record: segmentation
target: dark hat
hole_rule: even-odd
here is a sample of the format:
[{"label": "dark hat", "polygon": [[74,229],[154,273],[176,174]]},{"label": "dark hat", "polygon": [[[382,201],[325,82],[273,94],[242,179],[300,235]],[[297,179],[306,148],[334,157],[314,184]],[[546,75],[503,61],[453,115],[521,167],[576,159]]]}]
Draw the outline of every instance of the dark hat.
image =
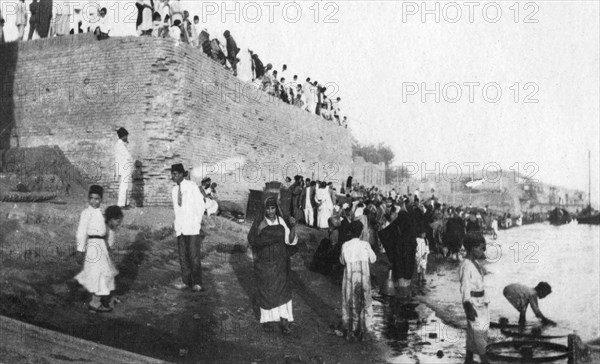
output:
[{"label": "dark hat", "polygon": [[185,170],[183,164],[179,163],[177,164],[173,164],[171,167],[171,172],[174,172],[185,173]]},{"label": "dark hat", "polygon": [[129,134],[127,130],[124,128],[122,127],[118,129],[117,132],[119,138],[123,138],[123,137],[128,135]]},{"label": "dark hat", "polygon": [[466,250],[469,250],[481,244],[485,244],[487,242],[486,241],[483,235],[479,232],[475,232],[471,231],[472,232],[467,232],[463,241],[463,244]]},{"label": "dark hat", "polygon": [[109,206],[105,211],[105,220],[108,221],[112,219],[119,219],[123,218],[123,213],[120,207],[118,206]]},{"label": "dark hat", "polygon": [[229,30],[227,30],[224,32],[224,36],[226,37],[230,36],[230,34]]},{"label": "dark hat", "polygon": [[353,237],[359,237],[361,234],[363,230],[363,225],[361,221],[355,220],[356,221],[352,221],[350,225],[350,229]]},{"label": "dark hat", "polygon": [[268,197],[265,202],[265,207],[277,207],[277,198],[273,196],[269,197]]},{"label": "dark hat", "polygon": [[100,195],[98,196],[103,197],[103,189],[101,186],[97,185],[91,185],[89,189],[89,194],[87,195],[95,194]]}]

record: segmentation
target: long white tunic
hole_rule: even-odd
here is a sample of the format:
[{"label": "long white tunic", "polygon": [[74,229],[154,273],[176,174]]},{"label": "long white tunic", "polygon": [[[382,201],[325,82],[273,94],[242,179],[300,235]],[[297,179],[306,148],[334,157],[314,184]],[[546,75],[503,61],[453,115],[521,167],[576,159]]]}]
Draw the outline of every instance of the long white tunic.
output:
[{"label": "long white tunic", "polygon": [[415,259],[416,264],[418,273],[426,272],[428,256],[430,252],[429,247],[425,239],[419,237],[417,240],[417,247]]},{"label": "long white tunic", "polygon": [[467,321],[467,338],[466,342],[467,350],[474,352],[480,355],[484,355],[487,343],[487,333],[490,321],[488,307],[489,301],[486,294],[481,297],[473,297],[471,292],[479,292],[485,290],[484,279],[482,274],[475,263],[469,259],[465,259],[461,264],[459,270],[459,274],[461,285],[460,289],[462,298],[462,302],[471,302],[477,314],[475,321]]},{"label": "long white tunic", "polygon": [[333,210],[333,205],[328,188],[318,188],[315,195],[315,199],[319,204],[317,216],[317,224],[319,228],[329,228],[328,219],[332,216]]},{"label": "long white tunic", "polygon": [[115,162],[115,171],[117,175],[122,176],[131,176],[133,169],[133,164],[132,157],[128,149],[127,144],[123,140],[119,139],[115,144],[114,152]]},{"label": "long white tunic", "polygon": [[109,230],[108,235],[105,240],[96,238],[89,239],[89,236],[106,236],[107,230],[103,214],[100,208],[95,209],[90,206],[81,213],[80,220],[76,236],[77,240],[77,251],[86,253],[86,256],[83,269],[75,278],[78,282],[90,292],[97,295],[109,295],[115,288],[114,278],[118,275],[118,271],[114,266],[110,258],[107,246],[113,247],[114,241],[114,233]]},{"label": "long white tunic", "polygon": [[355,332],[360,331],[364,333],[368,332],[372,330],[372,319],[373,315],[371,291],[371,280],[369,263],[375,263],[376,256],[368,242],[354,238],[343,244],[340,259],[341,264],[345,265],[344,274],[342,284],[342,320],[344,329]]},{"label": "long white tunic", "polygon": [[210,187],[205,190],[207,195],[206,202],[206,212],[208,216],[215,214],[218,212],[218,205],[217,201],[213,199],[214,197],[212,191]]}]

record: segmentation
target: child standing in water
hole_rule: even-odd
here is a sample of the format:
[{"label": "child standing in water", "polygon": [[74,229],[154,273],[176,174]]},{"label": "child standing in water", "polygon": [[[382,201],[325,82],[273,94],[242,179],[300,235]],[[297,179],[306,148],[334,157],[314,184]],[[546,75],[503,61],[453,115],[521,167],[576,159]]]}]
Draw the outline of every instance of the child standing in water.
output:
[{"label": "child standing in water", "polygon": [[430,252],[426,239],[426,233],[423,231],[417,239],[417,248],[416,252],[415,261],[417,267],[418,279],[418,283],[419,289],[423,289],[426,282],[425,275],[427,266],[427,262],[428,256]]},{"label": "child standing in water", "polygon": [[488,306],[489,302],[484,287],[484,270],[477,261],[485,259],[486,242],[484,236],[477,232],[468,232],[463,242],[466,252],[466,257],[462,262],[459,269],[459,275],[461,284],[460,289],[463,305],[467,319],[466,356],[465,363],[468,364],[474,363],[473,358],[474,354],[478,354],[480,358],[480,363],[489,363],[486,357],[487,333],[489,326],[489,315]]},{"label": "child standing in water", "polygon": [[77,240],[78,261],[83,264],[83,270],[74,278],[89,292],[93,294],[88,306],[91,312],[112,312],[109,302],[110,294],[115,288],[115,278],[118,273],[109,256],[109,249],[114,243],[114,230],[120,225],[123,215],[120,208],[113,205],[106,210],[106,220],[100,208],[103,196],[103,187],[94,184],[89,191],[89,207],[82,212],[76,236]]}]

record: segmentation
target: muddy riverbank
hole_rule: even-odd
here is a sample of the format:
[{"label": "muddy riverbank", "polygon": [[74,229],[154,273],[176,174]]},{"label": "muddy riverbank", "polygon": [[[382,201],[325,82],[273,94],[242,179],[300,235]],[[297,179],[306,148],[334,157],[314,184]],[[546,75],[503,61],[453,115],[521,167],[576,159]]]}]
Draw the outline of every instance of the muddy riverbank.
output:
[{"label": "muddy riverbank", "polygon": [[[387,276],[388,264],[385,255],[380,255],[372,270],[375,322],[375,341],[350,344],[336,335],[335,329],[341,318],[341,291],[338,277],[326,277],[308,269],[315,251],[325,232],[300,226],[300,251],[292,258],[294,291],[293,300],[295,321],[291,337],[264,333],[258,323],[259,311],[252,301],[254,293],[252,258],[246,239],[250,223],[239,223],[218,217],[203,226],[204,241],[202,249],[204,282],[208,292],[196,293],[175,290],[171,284],[180,276],[178,256],[172,228],[172,210],[167,208],[142,208],[127,211],[113,258],[120,272],[115,295],[121,301],[110,314],[90,314],[85,307],[87,293],[70,280],[80,269],[72,256],[75,248],[74,234],[79,214],[86,204],[1,204],[0,209],[0,243],[2,264],[0,270],[0,314],[77,337],[156,358],[178,363],[213,362],[258,363],[410,363],[415,362],[454,363],[464,361],[464,317],[458,292],[458,264],[432,255],[429,262],[426,286],[422,293],[415,289],[414,304],[403,307],[397,306],[392,299],[381,296],[378,291]],[[506,339],[492,329],[490,336],[492,341]]]},{"label": "muddy riverbank", "polygon": [[0,272],[0,313],[6,316],[88,340],[168,361],[183,363],[209,362],[262,363],[375,363],[384,361],[382,342],[349,343],[337,336],[332,328],[339,323],[341,316],[340,289],[335,280],[307,270],[316,246],[324,235],[320,230],[300,228],[301,250],[292,258],[294,290],[293,302],[295,320],[290,338],[277,333],[265,334],[258,323],[258,311],[251,299],[254,291],[252,262],[246,239],[249,223],[240,224],[221,218],[213,218],[214,228],[203,228],[203,274],[207,293],[184,292],[174,289],[171,283],[179,277],[179,261],[172,229],[172,210],[165,208],[144,208],[127,211],[118,239],[119,243],[113,258],[120,272],[117,282],[116,297],[121,301],[110,314],[90,314],[85,308],[87,293],[69,281],[80,269],[71,255],[75,246],[74,234],[79,214],[85,204],[3,204],[0,208],[2,261]]}]

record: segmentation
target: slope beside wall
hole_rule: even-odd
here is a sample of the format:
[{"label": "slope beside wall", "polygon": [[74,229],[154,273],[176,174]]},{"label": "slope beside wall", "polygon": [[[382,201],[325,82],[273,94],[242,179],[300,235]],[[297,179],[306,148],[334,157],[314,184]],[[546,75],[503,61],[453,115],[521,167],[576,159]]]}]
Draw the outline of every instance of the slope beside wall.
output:
[{"label": "slope beside wall", "polygon": [[98,41],[87,34],[0,45],[1,119],[2,139],[13,148],[57,145],[90,183],[100,183],[108,189],[109,201],[116,200],[117,183],[114,175],[115,165],[113,151],[117,129],[122,126],[130,131],[130,149],[138,167],[131,167],[135,180],[134,192],[142,196],[143,204],[169,204],[172,184],[169,173],[171,164],[180,162],[191,169],[194,180],[208,175],[219,184],[219,198],[245,204],[250,189],[262,189],[265,182],[299,174],[308,177],[342,182],[352,171],[351,138],[348,130],[275,99],[241,82],[198,50],[171,40],[146,37],[127,37]]}]

